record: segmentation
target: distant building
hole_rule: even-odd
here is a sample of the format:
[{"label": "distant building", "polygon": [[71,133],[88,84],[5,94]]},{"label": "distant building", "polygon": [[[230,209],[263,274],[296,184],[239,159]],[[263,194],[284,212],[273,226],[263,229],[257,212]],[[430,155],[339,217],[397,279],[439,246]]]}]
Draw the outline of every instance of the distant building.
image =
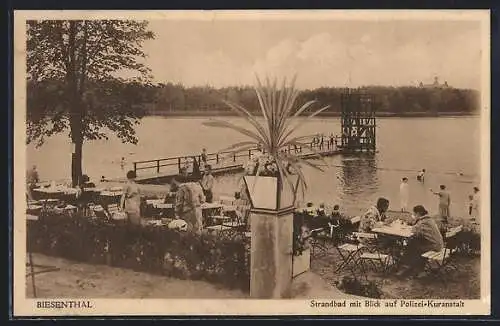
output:
[{"label": "distant building", "polygon": [[435,77],[434,78],[434,82],[431,84],[423,84],[423,82],[421,82],[419,83],[419,87],[424,88],[448,88],[449,86],[446,80],[442,85],[441,83],[440,85],[439,80],[437,76]]}]

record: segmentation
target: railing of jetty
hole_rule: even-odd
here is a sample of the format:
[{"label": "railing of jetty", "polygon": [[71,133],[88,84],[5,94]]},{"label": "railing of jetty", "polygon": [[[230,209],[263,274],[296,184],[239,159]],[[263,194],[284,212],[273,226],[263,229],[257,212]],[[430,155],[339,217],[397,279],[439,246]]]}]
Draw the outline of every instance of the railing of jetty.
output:
[{"label": "railing of jetty", "polygon": [[[179,156],[149,160],[137,161],[133,163],[133,168],[137,175],[139,171],[148,171],[148,174],[159,174],[162,172],[162,168],[171,167],[176,167],[176,173],[178,173],[186,162],[195,158],[199,164],[201,161],[201,154],[197,155],[193,155]],[[207,164],[211,164],[213,169],[218,168],[213,164],[217,165],[224,162],[224,167],[228,167],[232,165],[237,165],[242,164],[239,159],[251,159],[253,154],[257,152],[263,152],[258,147],[243,151],[230,151],[211,153],[207,153]],[[313,142],[314,136],[310,136],[305,143],[309,144],[308,146],[318,151],[330,152],[339,149],[341,145],[341,137],[333,137],[331,140],[329,136],[323,136],[323,142],[321,142],[321,136],[319,137],[319,141],[315,143]],[[289,153],[303,153],[301,146],[288,146],[282,150]]]}]

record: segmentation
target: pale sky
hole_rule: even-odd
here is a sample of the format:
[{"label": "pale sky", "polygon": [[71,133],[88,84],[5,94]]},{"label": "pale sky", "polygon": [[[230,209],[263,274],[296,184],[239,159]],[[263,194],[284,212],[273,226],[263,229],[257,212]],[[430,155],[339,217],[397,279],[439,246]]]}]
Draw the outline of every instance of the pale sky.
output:
[{"label": "pale sky", "polygon": [[281,78],[297,74],[297,86],[301,88],[314,88],[324,86],[335,86],[388,85],[392,86],[417,85],[419,81],[430,84],[435,76],[455,87],[480,89],[481,55],[481,27],[478,21],[365,21],[345,20],[315,21],[307,20],[283,21],[223,20],[216,19],[211,21],[163,20],[151,21],[149,27],[156,35],[156,39],[146,42],[144,48],[148,56],[147,63],[152,70],[155,82],[165,82],[181,83],[187,86],[210,85],[216,87],[235,85],[255,85],[255,75]]}]

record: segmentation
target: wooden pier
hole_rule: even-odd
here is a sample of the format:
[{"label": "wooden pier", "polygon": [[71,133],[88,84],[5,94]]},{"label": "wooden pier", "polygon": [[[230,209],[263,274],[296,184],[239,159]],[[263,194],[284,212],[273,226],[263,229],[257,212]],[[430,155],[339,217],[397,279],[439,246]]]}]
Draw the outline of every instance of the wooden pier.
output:
[{"label": "wooden pier", "polygon": [[[146,184],[162,184],[169,183],[174,176],[177,175],[182,167],[188,167],[189,173],[193,173],[194,160],[198,165],[202,160],[201,153],[201,154],[181,156],[134,162],[134,170],[137,175],[136,182]],[[220,175],[228,173],[237,173],[243,171],[245,164],[256,155],[262,153],[260,149],[255,148],[246,151],[234,152],[227,152],[207,153],[206,164],[211,166],[213,175]],[[322,156],[329,156],[339,154],[344,152],[340,146],[340,138],[323,136],[323,143],[320,136],[316,144],[312,141],[315,136],[311,136],[311,141],[309,147],[311,148]],[[308,149],[291,147],[283,149],[285,152],[292,153],[303,158],[313,158],[318,156]]]}]

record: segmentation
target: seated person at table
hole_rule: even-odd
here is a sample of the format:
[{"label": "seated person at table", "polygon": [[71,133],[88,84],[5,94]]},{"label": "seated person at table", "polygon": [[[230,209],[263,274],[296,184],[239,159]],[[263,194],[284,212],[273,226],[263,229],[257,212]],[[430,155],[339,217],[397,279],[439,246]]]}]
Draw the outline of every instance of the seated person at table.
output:
[{"label": "seated person at table", "polygon": [[325,210],[325,206],[324,203],[322,203],[317,210],[317,215],[320,216],[326,216]]},{"label": "seated person at table", "polygon": [[349,227],[352,226],[350,219],[341,213],[339,205],[334,205],[333,210],[329,217],[329,233],[330,237],[337,239],[337,240],[342,239],[349,233],[350,229]]},{"label": "seated person at table", "polygon": [[80,186],[82,189],[85,188],[96,188],[95,183],[91,182],[89,176],[83,173]]},{"label": "seated person at table", "polygon": [[329,229],[329,225],[330,219],[326,214],[324,206],[324,204],[321,204],[319,208],[316,212],[317,215],[312,219],[311,228],[314,229]]},{"label": "seated person at table", "polygon": [[359,232],[369,232],[378,225],[382,225],[385,219],[385,214],[389,207],[389,201],[385,198],[378,198],[376,206],[371,207],[361,216],[359,228]]},{"label": "seated person at table", "polygon": [[409,240],[402,261],[404,265],[402,270],[397,275],[402,275],[411,272],[417,273],[422,271],[424,266],[425,260],[421,255],[426,252],[431,251],[441,251],[444,247],[444,241],[438,226],[435,220],[429,216],[427,210],[422,205],[418,205],[413,208],[414,220],[413,235]]},{"label": "seated person at table", "polygon": [[348,223],[349,222],[347,218],[340,212],[340,208],[339,205],[334,205],[332,213],[331,213],[329,222],[330,226],[342,226]]},{"label": "seated person at table", "polygon": [[83,174],[80,180],[80,183],[76,186],[77,190],[76,197],[77,201],[77,205],[78,205],[82,206],[91,201],[92,201],[92,197],[93,193],[89,191],[86,191],[86,189],[92,188],[96,187],[94,183],[90,182],[90,178],[85,174]]},{"label": "seated person at table", "polygon": [[41,180],[39,180],[39,176],[36,165],[33,165],[32,169],[27,171],[26,175],[27,189],[27,194],[29,199],[33,199],[33,190],[37,187],[37,183]]}]

